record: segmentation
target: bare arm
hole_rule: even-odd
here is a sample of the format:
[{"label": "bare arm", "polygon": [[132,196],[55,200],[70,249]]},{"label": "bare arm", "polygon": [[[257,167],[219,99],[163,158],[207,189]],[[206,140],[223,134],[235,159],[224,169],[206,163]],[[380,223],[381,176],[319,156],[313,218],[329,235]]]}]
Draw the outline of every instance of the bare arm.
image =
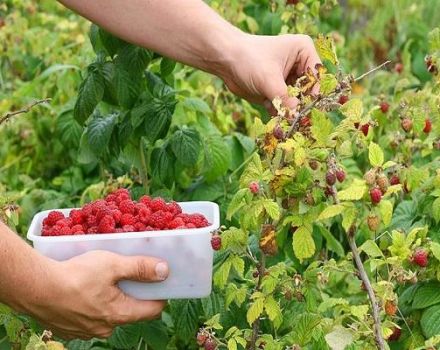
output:
[{"label": "bare arm", "polygon": [[65,5],[114,34],[132,43],[151,49],[176,60],[217,75],[224,80],[232,92],[253,102],[262,103],[279,95],[291,107],[296,107],[297,101],[287,97],[287,80],[292,81],[301,76],[307,67],[314,68],[320,61],[310,37],[302,35],[262,36],[245,34],[222,18],[201,0],[132,0],[128,1],[116,0],[59,0]]}]

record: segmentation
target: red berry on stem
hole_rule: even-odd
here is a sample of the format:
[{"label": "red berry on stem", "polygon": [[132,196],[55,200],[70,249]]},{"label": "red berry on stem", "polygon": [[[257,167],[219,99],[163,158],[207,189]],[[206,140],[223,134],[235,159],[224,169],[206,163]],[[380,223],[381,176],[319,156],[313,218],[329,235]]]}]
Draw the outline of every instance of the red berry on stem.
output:
[{"label": "red berry on stem", "polygon": [[411,262],[421,267],[426,267],[428,264],[428,253],[426,250],[422,249],[417,249],[414,253],[411,258]]},{"label": "red berry on stem", "polygon": [[398,74],[402,73],[402,72],[404,68],[403,64],[399,62],[397,63],[396,63],[394,68],[395,70]]},{"label": "red berry on stem", "polygon": [[249,186],[250,191],[254,194],[257,194],[258,193],[260,188],[259,189],[259,185],[258,182],[254,181],[250,183]]},{"label": "red berry on stem", "polygon": [[209,338],[205,341],[204,345],[204,349],[207,350],[215,350],[217,349],[217,345],[215,340],[211,338]]},{"label": "red berry on stem", "polygon": [[389,336],[387,340],[390,341],[396,341],[400,338],[401,334],[401,329],[397,327],[395,327],[392,334]]},{"label": "red berry on stem", "polygon": [[329,171],[326,174],[326,183],[330,186],[334,185],[336,182],[336,176],[333,172]]},{"label": "red berry on stem", "polygon": [[399,179],[398,175],[394,174],[390,179],[390,183],[391,185],[395,185],[400,184],[400,177]]},{"label": "red berry on stem", "polygon": [[197,338],[196,339],[197,343],[199,346],[203,346],[205,343],[208,337],[206,333],[202,332],[198,332],[197,334]]},{"label": "red berry on stem", "polygon": [[213,236],[211,239],[211,245],[213,249],[217,251],[221,249],[222,241],[221,243],[221,238],[218,234],[214,235]]},{"label": "red berry on stem", "polygon": [[361,130],[365,137],[366,136],[368,135],[370,125],[367,123],[368,124],[363,124],[360,129],[361,129]]},{"label": "red berry on stem", "polygon": [[346,173],[342,169],[338,169],[336,172],[336,177],[339,182],[343,182],[344,181],[346,177]]},{"label": "red berry on stem", "polygon": [[344,105],[347,101],[348,103],[349,97],[346,95],[340,95],[338,101],[339,104]]},{"label": "red berry on stem", "polygon": [[430,119],[429,118],[425,120],[425,125],[423,131],[424,133],[429,134],[431,132],[432,128],[432,123]]},{"label": "red berry on stem", "polygon": [[376,187],[370,190],[370,197],[373,204],[377,204],[380,203],[382,197],[382,193],[380,189]]},{"label": "red berry on stem", "polygon": [[305,127],[310,126],[311,124],[311,119],[307,116],[303,117],[299,120],[299,122],[300,126]]},{"label": "red berry on stem", "polygon": [[380,103],[380,108],[382,112],[383,113],[387,113],[389,109],[390,106],[389,105],[387,102],[384,101]]},{"label": "red berry on stem", "polygon": [[413,123],[411,119],[406,117],[402,119],[401,124],[402,129],[406,132],[409,132],[412,128]]},{"label": "red berry on stem", "polygon": [[276,139],[281,140],[284,138],[284,132],[281,126],[277,124],[273,130],[273,134]]}]

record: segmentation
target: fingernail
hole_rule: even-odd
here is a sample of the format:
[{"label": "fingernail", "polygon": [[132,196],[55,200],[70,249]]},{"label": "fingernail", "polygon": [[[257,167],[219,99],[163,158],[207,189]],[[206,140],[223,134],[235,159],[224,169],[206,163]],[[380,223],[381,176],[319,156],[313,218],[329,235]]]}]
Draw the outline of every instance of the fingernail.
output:
[{"label": "fingernail", "polygon": [[156,264],[155,270],[157,278],[161,281],[165,280],[168,276],[168,274],[169,272],[167,263],[163,262],[158,262],[160,263]]}]

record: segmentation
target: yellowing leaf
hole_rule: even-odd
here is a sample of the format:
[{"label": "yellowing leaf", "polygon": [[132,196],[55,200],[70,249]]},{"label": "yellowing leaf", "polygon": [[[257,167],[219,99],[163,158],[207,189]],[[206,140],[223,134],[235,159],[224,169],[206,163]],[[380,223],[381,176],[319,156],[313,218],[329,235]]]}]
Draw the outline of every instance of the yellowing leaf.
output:
[{"label": "yellowing leaf", "polygon": [[361,100],[359,99],[350,99],[348,102],[343,105],[340,109],[341,113],[347,117],[353,120],[353,122],[358,122],[361,120],[363,112],[363,105]]},{"label": "yellowing leaf", "polygon": [[359,248],[359,250],[364,251],[370,258],[381,257],[383,256],[383,254],[379,247],[377,245],[373,240],[368,240],[362,244]]},{"label": "yellowing leaf", "polygon": [[247,320],[250,326],[262,313],[264,308],[264,299],[263,297],[259,297],[252,302],[248,310],[247,315]]},{"label": "yellowing leaf", "polygon": [[333,131],[334,127],[332,123],[326,115],[326,114],[314,108],[311,113],[312,119],[312,123],[311,130],[312,134],[316,141],[316,146],[326,146],[330,136]]},{"label": "yellowing leaf", "polygon": [[231,337],[228,341],[228,350],[237,350],[237,345],[236,341],[232,338]]},{"label": "yellowing leaf", "polygon": [[431,242],[430,246],[431,252],[432,252],[434,257],[439,261],[440,261],[440,244],[436,242]]},{"label": "yellowing leaf", "polygon": [[392,217],[393,210],[393,206],[390,200],[382,200],[379,205],[379,209],[384,226],[386,226],[390,225]]},{"label": "yellowing leaf", "polygon": [[324,220],[333,217],[342,213],[345,209],[345,207],[344,206],[340,204],[335,204],[337,205],[331,205],[325,208],[321,213],[318,218],[318,220]]},{"label": "yellowing leaf", "polygon": [[342,225],[345,231],[348,232],[350,228],[354,222],[357,216],[358,212],[356,208],[354,207],[350,207],[352,208],[349,208],[345,211],[343,216]]},{"label": "yellowing leaf", "polygon": [[369,306],[367,305],[354,305],[350,307],[351,314],[361,320],[363,320],[367,314],[369,309]]},{"label": "yellowing leaf", "polygon": [[369,158],[370,164],[374,167],[379,167],[383,165],[384,161],[384,155],[382,150],[379,145],[373,142],[371,142],[369,146]]},{"label": "yellowing leaf", "polygon": [[330,74],[325,74],[321,77],[320,84],[320,90],[321,94],[326,95],[327,95],[334,91],[338,83],[336,78],[334,75]]},{"label": "yellowing leaf", "polygon": [[364,195],[367,189],[367,188],[366,184],[364,180],[355,179],[351,185],[347,188],[344,190],[338,192],[338,199],[342,201],[346,200],[350,201],[355,200],[361,200]]},{"label": "yellowing leaf", "polygon": [[333,41],[330,37],[326,36],[325,38],[321,33],[316,40],[315,45],[319,55],[321,59],[325,59],[330,61],[331,63],[335,64],[339,64],[336,53],[335,47]]},{"label": "yellowing leaf", "polygon": [[398,184],[396,185],[389,186],[384,196],[388,196],[392,194],[397,193],[403,190],[403,186],[402,184]]},{"label": "yellowing leaf", "polygon": [[306,155],[305,149],[301,147],[302,148],[297,148],[294,152],[294,161],[297,166],[300,166],[304,164],[304,160],[305,161],[307,156]]},{"label": "yellowing leaf", "polygon": [[281,323],[282,316],[281,309],[279,305],[276,300],[272,296],[268,296],[265,301],[265,303],[264,308],[270,320],[276,324],[280,325]]},{"label": "yellowing leaf", "polygon": [[293,250],[296,256],[301,262],[305,259],[312,257],[315,252],[315,244],[311,232],[306,226],[302,226],[297,229],[293,235],[292,246],[293,244]]},{"label": "yellowing leaf", "polygon": [[272,219],[277,220],[279,219],[280,215],[280,211],[279,207],[277,203],[269,199],[265,200],[264,199],[263,205],[266,212]]}]

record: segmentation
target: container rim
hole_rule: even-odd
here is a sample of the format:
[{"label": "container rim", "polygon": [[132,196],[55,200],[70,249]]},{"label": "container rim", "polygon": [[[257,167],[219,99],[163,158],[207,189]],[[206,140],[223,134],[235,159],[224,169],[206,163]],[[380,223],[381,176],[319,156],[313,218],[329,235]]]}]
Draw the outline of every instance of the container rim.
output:
[{"label": "container rim", "polygon": [[220,225],[220,217],[218,204],[214,202],[204,201],[192,201],[188,202],[178,202],[178,204],[184,207],[188,207],[190,205],[203,205],[205,210],[199,210],[202,214],[206,215],[208,212],[212,214],[213,218],[211,225],[202,228],[188,229],[168,230],[119,233],[86,234],[82,235],[48,236],[41,236],[41,227],[43,218],[47,216],[48,213],[54,210],[60,211],[66,214],[74,209],[80,209],[78,208],[66,208],[45,210],[37,213],[33,218],[27,233],[27,239],[33,242],[42,242],[46,243],[53,242],[77,242],[81,241],[114,240],[126,239],[145,238],[167,235],[165,236],[200,235],[208,234],[218,229]]}]

